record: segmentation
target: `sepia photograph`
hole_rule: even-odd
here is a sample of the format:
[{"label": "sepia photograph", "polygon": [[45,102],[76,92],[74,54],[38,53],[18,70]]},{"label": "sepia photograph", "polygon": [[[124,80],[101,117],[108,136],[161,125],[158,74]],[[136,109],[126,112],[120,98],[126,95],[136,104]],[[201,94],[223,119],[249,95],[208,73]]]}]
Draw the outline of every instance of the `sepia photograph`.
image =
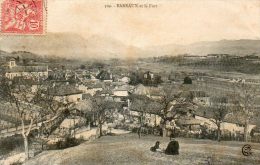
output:
[{"label": "sepia photograph", "polygon": [[151,165],[260,165],[260,0],[86,0],[0,0],[0,165]]}]

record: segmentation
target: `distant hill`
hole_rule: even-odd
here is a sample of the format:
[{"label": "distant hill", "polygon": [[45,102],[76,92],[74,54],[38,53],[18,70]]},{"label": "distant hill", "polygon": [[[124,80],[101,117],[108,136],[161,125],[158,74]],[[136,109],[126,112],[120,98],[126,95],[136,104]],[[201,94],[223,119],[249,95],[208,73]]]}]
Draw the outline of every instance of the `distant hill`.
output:
[{"label": "distant hill", "polygon": [[189,45],[186,47],[186,51],[187,53],[198,54],[205,54],[203,55],[210,54],[215,54],[213,53],[220,54],[232,54],[242,56],[254,54],[256,55],[260,55],[260,40],[248,40],[242,39],[244,40],[226,40],[207,42],[201,42]]},{"label": "distant hill", "polygon": [[36,54],[52,56],[61,56],[67,58],[85,59],[94,58],[99,59],[108,58],[127,58],[148,57],[170,55],[186,54],[197,55],[215,54],[219,53],[226,54],[233,54],[242,56],[250,54],[260,55],[260,40],[226,40],[207,42],[200,42],[188,45],[181,45],[171,44],[167,45],[142,48],[126,45],[122,42],[115,39],[103,36],[95,35],[88,38],[85,38],[79,35],[70,33],[49,33],[45,36],[26,36],[12,37],[0,36],[0,50],[11,52],[16,51],[26,51],[31,52]]},{"label": "distant hill", "polygon": [[42,55],[37,54],[27,51],[18,51],[8,52],[0,50],[0,57],[1,59],[5,59],[5,60],[12,57],[14,58],[18,57],[24,59],[37,59],[45,57]]},{"label": "distant hill", "polygon": [[11,54],[5,51],[0,50],[0,58],[9,57],[10,55]]},{"label": "distant hill", "polygon": [[153,56],[171,55],[186,54],[197,55],[218,54],[229,54],[241,56],[250,55],[254,54],[260,56],[260,40],[220,40],[222,41],[199,42],[187,45],[179,45],[173,44],[169,45],[165,45],[157,47],[151,47],[146,50],[149,55]]},{"label": "distant hill", "polygon": [[2,36],[0,39],[0,50],[3,50],[11,52],[14,51],[19,51],[21,50],[43,55],[60,56],[67,58],[89,58],[120,57],[124,54],[124,57],[129,56],[134,56],[139,53],[135,53],[138,48],[130,46],[127,46],[122,43],[121,42],[107,37],[93,36],[87,39],[84,38],[79,35],[70,33],[49,33],[45,36],[38,36],[8,37]]}]

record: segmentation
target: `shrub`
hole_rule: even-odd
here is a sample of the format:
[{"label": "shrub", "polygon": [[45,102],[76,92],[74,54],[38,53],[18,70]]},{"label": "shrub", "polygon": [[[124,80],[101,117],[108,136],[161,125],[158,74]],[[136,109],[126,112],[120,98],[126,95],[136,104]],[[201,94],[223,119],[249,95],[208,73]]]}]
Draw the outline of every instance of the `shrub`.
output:
[{"label": "shrub", "polygon": [[75,146],[79,144],[76,138],[70,137],[66,137],[64,141],[59,141],[56,143],[57,149],[65,149],[66,148]]},{"label": "shrub", "polygon": [[70,136],[66,136],[64,140],[60,140],[56,143],[48,146],[48,149],[51,150],[59,149],[63,149],[76,146],[80,144],[85,141],[84,138],[85,137],[81,137],[78,139],[75,138]]},{"label": "shrub", "polygon": [[9,153],[15,149],[20,148],[24,147],[23,146],[23,137],[20,135],[15,135],[13,136],[1,139],[0,140],[0,155],[4,155]]},{"label": "shrub", "polygon": [[184,80],[184,84],[192,84],[192,79],[189,77],[185,77]]}]

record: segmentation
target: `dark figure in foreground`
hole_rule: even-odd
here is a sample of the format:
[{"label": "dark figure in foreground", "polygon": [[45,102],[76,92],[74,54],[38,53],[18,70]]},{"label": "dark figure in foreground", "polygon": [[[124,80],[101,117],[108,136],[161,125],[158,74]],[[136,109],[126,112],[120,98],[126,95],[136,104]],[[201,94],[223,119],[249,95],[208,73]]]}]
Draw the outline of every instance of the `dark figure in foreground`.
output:
[{"label": "dark figure in foreground", "polygon": [[154,146],[149,149],[153,152],[156,152],[157,149],[160,149],[159,144],[160,146],[160,142],[158,141],[156,141],[155,146]]},{"label": "dark figure in foreground", "polygon": [[165,154],[170,155],[178,155],[179,153],[179,145],[178,141],[177,141],[173,139],[174,140],[170,141],[165,151]]}]

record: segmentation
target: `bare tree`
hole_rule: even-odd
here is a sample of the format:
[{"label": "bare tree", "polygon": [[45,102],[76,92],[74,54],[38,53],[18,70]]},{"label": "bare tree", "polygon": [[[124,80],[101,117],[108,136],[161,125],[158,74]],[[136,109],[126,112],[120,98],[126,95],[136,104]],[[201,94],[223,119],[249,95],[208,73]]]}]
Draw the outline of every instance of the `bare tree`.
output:
[{"label": "bare tree", "polygon": [[177,120],[180,116],[187,115],[188,113],[192,113],[194,111],[196,107],[195,103],[193,103],[193,96],[188,87],[187,86],[171,85],[165,85],[160,89],[162,93],[159,93],[160,97],[156,99],[149,98],[145,96],[140,96],[136,95],[132,96],[132,100],[135,100],[132,104],[130,109],[135,110],[141,112],[141,116],[140,117],[144,116],[145,113],[152,113],[156,114],[160,116],[162,120],[161,122],[161,126],[163,131],[163,136],[165,137],[167,133],[166,126],[167,121]]},{"label": "bare tree", "polygon": [[211,98],[210,99],[210,108],[212,113],[212,117],[213,119],[211,121],[216,124],[217,128],[217,140],[220,141],[221,139],[221,122],[222,124],[224,120],[229,111],[228,110],[228,101],[226,97],[213,97]]},{"label": "bare tree", "polygon": [[[28,138],[31,131],[34,123],[39,115],[40,111],[37,111],[37,106],[34,105],[32,101],[33,95],[31,91],[31,86],[27,85],[23,80],[19,79],[15,82],[7,79],[2,79],[1,84],[2,89],[1,93],[2,99],[6,100],[6,101],[10,102],[11,105],[15,107],[17,113],[20,121],[21,123],[22,130],[21,134],[22,134],[24,141],[24,145],[25,153],[27,160],[29,157],[29,149]],[[28,119],[30,121],[28,126],[25,124]]]},{"label": "bare tree", "polygon": [[37,86],[36,89],[32,90],[32,84],[29,83],[33,80],[28,81],[22,78],[14,79],[15,80],[3,79],[1,81],[1,98],[10,103],[16,110],[17,115],[20,121],[22,129],[21,133],[24,139],[24,143],[25,153],[28,160],[29,156],[29,149],[28,138],[32,130],[34,122],[36,124],[38,131],[38,137],[41,138],[44,136],[48,138],[49,136],[61,123],[69,114],[72,103],[68,102],[60,102],[55,99],[54,95],[51,94],[51,90],[53,93],[53,89],[50,83],[43,83],[39,81],[36,82]]},{"label": "bare tree", "polygon": [[99,96],[94,96],[94,98],[92,100],[94,112],[96,114],[97,118],[98,125],[99,129],[99,137],[103,136],[103,128],[102,130],[103,125],[108,119],[109,117],[110,119],[112,114],[113,116],[113,112],[118,108],[121,108],[121,105],[122,104],[111,101],[106,100],[105,97]]},{"label": "bare tree", "polygon": [[193,113],[196,107],[195,103],[193,101],[193,94],[190,92],[189,87],[185,86],[179,86],[167,85],[162,88],[162,92],[161,97],[162,98],[157,101],[161,104],[162,108],[160,115],[162,119],[163,138],[164,136],[165,138],[167,133],[166,126],[167,121],[177,120],[180,116],[186,115],[189,113]]},{"label": "bare tree", "polygon": [[236,111],[240,114],[240,119],[244,124],[244,141],[248,141],[248,128],[251,121],[257,111],[256,105],[257,89],[254,85],[248,84],[241,82],[243,83],[237,83],[235,86],[235,90],[231,98],[232,98],[233,103]]},{"label": "bare tree", "polygon": [[148,113],[158,113],[158,114],[160,113],[160,109],[154,109],[156,108],[155,106],[152,110],[151,107],[152,106],[148,106],[154,101],[146,96],[138,95],[132,95],[130,96],[131,102],[130,109],[133,111],[139,112],[140,116],[139,117],[140,126],[142,127],[144,124],[145,119],[145,115]]},{"label": "bare tree", "polygon": [[141,136],[141,134],[143,130],[142,128],[145,126],[146,116],[146,114],[152,114],[159,115],[160,113],[161,108],[160,104],[159,104],[150,98],[146,96],[142,95],[131,95],[130,98],[131,102],[130,106],[130,110],[134,111],[139,112],[139,120],[140,126],[138,130],[139,139]]},{"label": "bare tree", "polygon": [[129,116],[129,112],[128,107],[123,107],[121,111],[119,112],[121,113],[123,117],[123,121],[121,122],[125,123],[127,116]]},{"label": "bare tree", "polygon": [[42,123],[40,129],[41,134],[42,134],[48,138],[51,133],[59,126],[66,117],[70,115],[73,111],[78,110],[74,108],[74,104],[65,99],[66,100],[60,101],[55,98],[55,89],[56,89],[51,83],[47,82],[38,87],[37,91],[35,93],[34,100],[33,98],[34,103],[40,106],[45,110],[41,112],[41,119]]}]

